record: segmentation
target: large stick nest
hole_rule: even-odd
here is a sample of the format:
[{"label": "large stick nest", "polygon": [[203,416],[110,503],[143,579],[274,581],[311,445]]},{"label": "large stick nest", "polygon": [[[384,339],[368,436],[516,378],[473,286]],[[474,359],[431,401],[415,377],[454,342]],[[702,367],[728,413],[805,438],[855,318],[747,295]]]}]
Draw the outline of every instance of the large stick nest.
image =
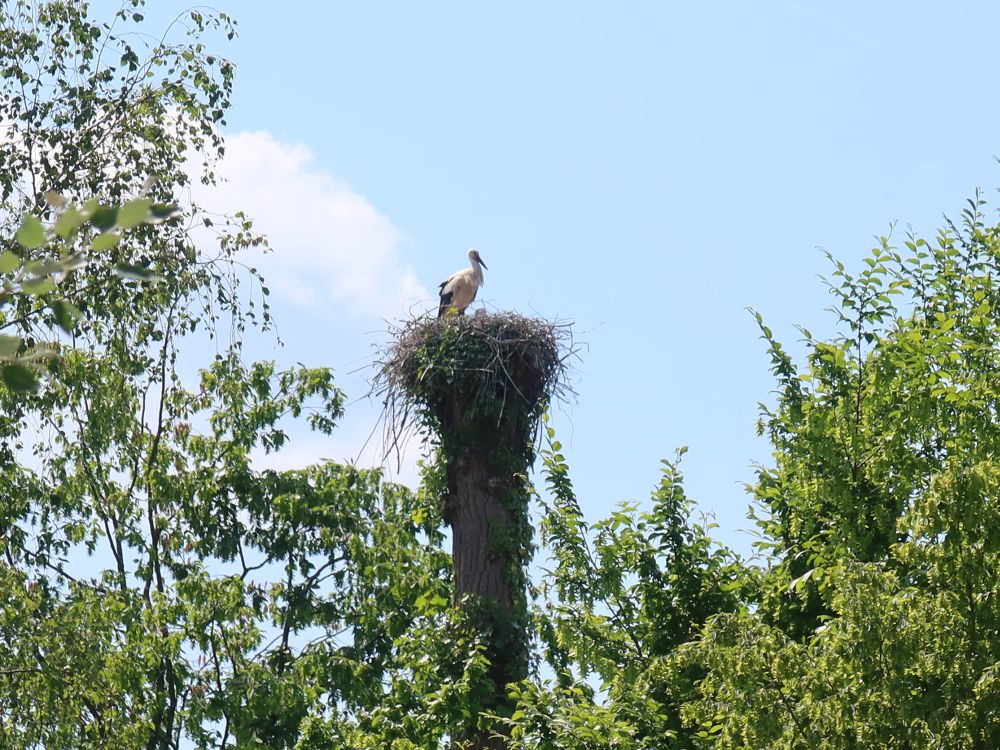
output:
[{"label": "large stick nest", "polygon": [[515,415],[534,421],[553,399],[563,398],[571,392],[565,381],[566,361],[574,352],[569,325],[544,321],[511,313],[488,313],[481,311],[471,316],[450,315],[439,319],[419,318],[408,321],[394,331],[393,341],[382,354],[372,392],[384,398],[388,449],[399,445],[400,438],[412,427],[412,416],[417,415],[422,423],[436,431],[455,429],[455,417],[495,420],[497,425]]}]

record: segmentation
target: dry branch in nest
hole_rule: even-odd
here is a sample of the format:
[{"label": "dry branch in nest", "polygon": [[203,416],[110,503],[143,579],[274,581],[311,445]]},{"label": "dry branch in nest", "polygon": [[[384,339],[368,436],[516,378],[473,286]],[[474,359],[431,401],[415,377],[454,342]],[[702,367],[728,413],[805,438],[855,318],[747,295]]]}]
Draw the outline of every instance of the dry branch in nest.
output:
[{"label": "dry branch in nest", "polygon": [[448,316],[438,319],[419,318],[408,321],[394,332],[393,342],[382,354],[372,392],[384,399],[387,446],[391,451],[413,427],[413,417],[439,434],[451,433],[462,423],[492,424],[499,428],[512,411],[534,421],[553,399],[564,398],[572,392],[565,381],[566,361],[574,354],[570,326],[511,313],[480,313],[470,316]]}]

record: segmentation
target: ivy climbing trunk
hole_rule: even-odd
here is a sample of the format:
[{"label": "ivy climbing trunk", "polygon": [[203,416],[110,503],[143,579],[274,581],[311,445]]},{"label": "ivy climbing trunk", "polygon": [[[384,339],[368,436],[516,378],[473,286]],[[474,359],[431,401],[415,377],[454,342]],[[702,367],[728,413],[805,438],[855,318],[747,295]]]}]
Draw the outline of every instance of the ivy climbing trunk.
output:
[{"label": "ivy climbing trunk", "polygon": [[456,596],[460,599],[467,594],[493,599],[504,611],[513,612],[515,598],[508,570],[511,561],[507,560],[504,539],[517,524],[511,509],[506,506],[502,492],[497,492],[498,487],[487,457],[471,453],[449,466],[449,484],[453,487],[448,502],[448,517],[452,530]]},{"label": "ivy climbing trunk", "polygon": [[413,322],[398,338],[383,373],[408,405],[415,405],[427,426],[435,433],[445,465],[447,489],[442,505],[442,516],[452,529],[455,599],[477,631],[490,663],[477,715],[455,738],[456,746],[470,750],[506,748],[507,740],[480,722],[482,714],[510,715],[506,685],[527,678],[529,637],[525,572],[532,552],[532,533],[528,514],[529,492],[525,481],[534,458],[533,441],[540,416],[556,388],[561,373],[557,329],[551,324],[512,314],[480,315]]},{"label": "ivy climbing trunk", "polygon": [[[522,428],[531,421],[524,405],[511,403],[504,413],[498,414],[499,424],[480,414],[457,393],[449,409],[452,418],[443,420],[442,442],[454,446],[447,453],[447,492],[442,513],[452,529],[455,599],[467,611],[486,642],[486,653],[490,664],[483,708],[492,712],[507,713],[506,685],[526,678],[528,668],[526,578],[525,567],[530,560],[531,544],[527,490],[523,479],[530,464],[530,444]],[[507,745],[502,737],[471,729],[462,748],[502,748]]]}]

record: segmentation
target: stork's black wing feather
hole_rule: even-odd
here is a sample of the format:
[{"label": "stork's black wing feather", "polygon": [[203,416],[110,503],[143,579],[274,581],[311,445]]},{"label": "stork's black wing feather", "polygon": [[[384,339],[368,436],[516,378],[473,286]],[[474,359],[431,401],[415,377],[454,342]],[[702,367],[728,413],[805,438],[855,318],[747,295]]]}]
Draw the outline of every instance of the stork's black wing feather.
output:
[{"label": "stork's black wing feather", "polygon": [[444,292],[444,287],[447,282],[441,283],[440,304],[438,314],[438,318],[443,318],[451,304],[453,296],[453,292]]}]

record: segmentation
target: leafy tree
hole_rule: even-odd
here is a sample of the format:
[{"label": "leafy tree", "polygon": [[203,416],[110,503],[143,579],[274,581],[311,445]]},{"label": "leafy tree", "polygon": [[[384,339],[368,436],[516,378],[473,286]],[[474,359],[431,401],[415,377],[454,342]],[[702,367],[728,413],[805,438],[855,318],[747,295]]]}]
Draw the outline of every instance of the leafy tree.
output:
[{"label": "leafy tree", "polygon": [[[229,102],[232,65],[207,51],[202,39],[215,32],[233,35],[228,17],[194,10],[161,41],[142,46],[142,1],[129,0],[108,24],[92,21],[83,2],[8,2],[0,13],[0,225],[12,239],[0,249],[5,296],[0,316],[7,375],[0,391],[0,743],[4,748],[71,748],[288,747],[323,736],[438,735],[446,733],[468,673],[482,668],[474,645],[459,659],[441,658],[414,677],[432,644],[464,644],[468,640],[446,606],[447,558],[440,553],[434,504],[369,472],[327,463],[291,472],[255,471],[250,456],[255,449],[274,450],[286,443],[285,419],[304,419],[323,434],[333,429],[344,399],[325,367],[279,371],[273,363],[243,361],[242,336],[271,324],[262,281],[240,261],[240,251],[263,243],[243,216],[220,221],[182,199],[188,163],[203,161],[207,181],[223,146],[218,130]],[[422,734],[402,710],[421,688],[421,699],[440,691],[440,720]],[[42,343],[50,345],[37,390],[9,375]],[[176,201],[179,212],[158,223],[144,222],[156,201]],[[217,248],[195,247],[193,226],[217,230]],[[395,713],[381,708],[385,691],[398,696]],[[209,351],[196,377],[193,356]],[[118,209],[80,203],[85,195]],[[53,191],[77,206],[57,207]]]},{"label": "leafy tree", "polygon": [[[61,196],[51,192],[46,198],[65,208],[54,223],[50,233],[62,246],[40,258],[20,257],[9,250],[0,254],[0,274],[3,278],[0,302],[6,303],[13,297],[33,297],[44,299],[48,308],[35,308],[35,318],[48,311],[62,332],[72,334],[82,313],[76,306],[58,294],[58,285],[74,272],[88,263],[89,255],[117,244],[120,238],[120,232],[141,224],[156,223],[171,216],[174,210],[171,206],[155,205],[150,199],[140,198],[119,207],[100,206],[95,200],[88,201],[83,207],[67,206]],[[16,393],[33,390],[37,387],[37,363],[46,363],[58,354],[58,343],[35,343],[30,349],[21,336],[0,334],[0,373],[7,388]],[[50,237],[38,216],[26,214],[16,234],[16,241],[24,251],[31,252],[49,244]],[[88,251],[74,251],[70,242],[83,226],[91,225],[99,231],[93,238]],[[121,277],[147,281],[159,280],[151,271],[119,263],[114,269]],[[22,319],[7,323],[6,327],[26,322],[33,316],[29,313]]]},{"label": "leafy tree", "polygon": [[998,494],[997,368],[1000,355],[1000,227],[985,225],[982,199],[977,194],[958,225],[949,222],[932,242],[908,236],[901,251],[883,237],[856,277],[837,263],[832,288],[844,334],[830,341],[815,341],[806,332],[807,366],[801,373],[764,326],[781,387],[775,409],[766,411],[762,424],[775,446],[775,467],[760,470],[755,492],[763,511],[759,523],[774,561],[764,575],[756,611],[716,617],[682,660],[708,670],[687,715],[700,723],[719,716],[716,747],[785,747],[988,748],[1000,743],[997,665],[1000,661]]},{"label": "leafy tree", "polygon": [[[750,584],[750,577],[733,554],[710,539],[711,522],[692,520],[693,505],[683,489],[679,450],[675,461],[663,461],[662,479],[652,496],[650,510],[640,512],[635,504],[624,504],[608,517],[589,527],[579,509],[559,442],[548,427],[548,447],[542,451],[543,471],[551,501],[541,498],[541,532],[555,565],[542,582],[537,620],[544,656],[556,675],[556,683],[528,682],[513,688],[520,705],[509,722],[514,748],[686,748],[701,729],[683,725],[680,707],[696,695],[695,686],[703,671],[697,666],[678,668],[674,660],[679,647],[695,638],[707,620],[721,612],[733,612],[740,608],[739,589]],[[598,678],[602,701],[593,687],[593,680]]]},{"label": "leafy tree", "polygon": [[[544,585],[546,610],[537,616],[547,659],[556,671],[557,683],[528,682],[514,689],[520,703],[510,725],[515,748],[636,747],[733,748],[991,748],[1000,744],[1000,608],[1000,484],[997,368],[1000,361],[1000,226],[987,226],[978,194],[957,224],[949,222],[932,242],[907,235],[901,251],[883,236],[856,276],[835,260],[831,288],[842,333],[824,342],[803,331],[807,362],[801,370],[758,315],[779,385],[775,406],[762,408],[761,430],[774,445],[774,466],[760,468],[753,490],[764,566],[751,568],[712,544],[706,524],[691,523],[675,463],[667,464],[650,512],[626,505],[588,530],[577,506],[557,442],[544,455],[544,473],[554,502],[544,507],[542,529],[556,562]],[[598,675],[602,694],[596,694],[586,675]]]}]

